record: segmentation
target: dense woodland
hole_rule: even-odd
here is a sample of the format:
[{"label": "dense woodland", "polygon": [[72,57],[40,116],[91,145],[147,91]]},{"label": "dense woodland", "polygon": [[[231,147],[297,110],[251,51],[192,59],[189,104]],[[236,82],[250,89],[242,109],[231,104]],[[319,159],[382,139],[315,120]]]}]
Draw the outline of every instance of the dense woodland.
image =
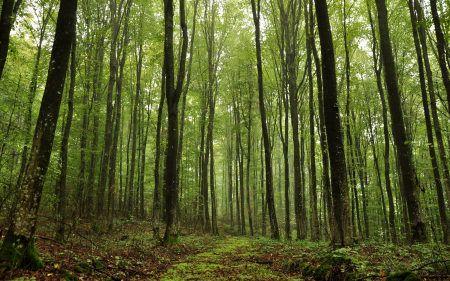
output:
[{"label": "dense woodland", "polygon": [[[264,275],[234,280],[282,280],[293,276],[324,280],[354,280],[357,270],[369,272],[353,260],[358,252],[362,260],[376,250],[382,260],[396,257],[404,249],[406,260],[417,259],[410,270],[394,280],[411,280],[438,273],[443,279],[449,278],[450,207],[450,2],[446,0],[213,0],[2,0],[0,23],[0,267],[0,279],[33,274],[34,270],[49,272],[46,278],[77,279],[77,273],[95,279],[147,279],[184,280],[188,275],[176,266],[163,278],[165,268],[155,275],[127,267],[118,276],[107,272],[90,259],[85,272],[77,271],[55,257],[56,251],[87,243],[92,248],[79,251],[84,254],[107,247],[96,245],[108,240],[115,250],[131,246],[117,242],[141,240],[141,253],[146,242],[154,246],[151,251],[171,256],[159,264],[183,260],[170,255],[179,250],[187,257],[212,245],[232,256],[231,246],[250,250],[268,246],[266,253],[285,254],[266,263],[253,256],[259,266],[276,271],[279,260],[289,261],[277,276]],[[317,265],[304,266],[303,261],[317,259],[324,265],[323,257],[293,258],[300,251],[318,251],[323,255],[340,253],[325,276]],[[392,278],[393,267],[378,269],[363,278]],[[216,279],[215,275],[198,277],[189,280]],[[98,262],[108,264],[106,253]]]}]

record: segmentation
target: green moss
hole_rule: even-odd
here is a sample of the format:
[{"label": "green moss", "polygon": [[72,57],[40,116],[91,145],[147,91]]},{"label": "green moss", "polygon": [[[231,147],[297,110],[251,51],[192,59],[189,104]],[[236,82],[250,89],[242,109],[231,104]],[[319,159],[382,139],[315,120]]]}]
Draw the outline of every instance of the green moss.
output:
[{"label": "green moss", "polygon": [[168,237],[164,237],[164,241],[163,241],[165,245],[169,245],[174,244],[178,242],[178,235],[173,234],[171,235],[166,236]]},{"label": "green moss", "polygon": [[314,278],[314,280],[324,281],[331,280],[353,280],[357,279],[356,272],[356,267],[351,259],[347,254],[340,251],[335,251],[330,253],[327,253],[319,259],[319,264],[314,266],[312,265],[308,265],[303,267],[303,275],[305,276]]},{"label": "green moss", "polygon": [[43,267],[43,263],[39,256],[38,252],[35,246],[34,238],[29,239],[21,235],[9,234],[8,233],[0,249],[0,266],[10,269],[13,268],[23,268],[32,270],[36,270]]},{"label": "green moss", "polygon": [[386,280],[389,281],[419,281],[420,279],[416,274],[410,271],[402,271],[404,272],[399,272],[393,273],[388,276]]}]

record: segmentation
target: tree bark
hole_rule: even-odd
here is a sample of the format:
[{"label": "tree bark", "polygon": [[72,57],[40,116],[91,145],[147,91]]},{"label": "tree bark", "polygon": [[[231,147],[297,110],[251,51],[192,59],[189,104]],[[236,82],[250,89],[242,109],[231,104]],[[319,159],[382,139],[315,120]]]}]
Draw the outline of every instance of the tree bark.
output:
[{"label": "tree bark", "polygon": [[420,203],[418,193],[418,184],[417,177],[412,157],[412,153],[411,142],[407,134],[403,115],[394,58],[392,52],[388,23],[388,18],[386,4],[385,0],[376,0],[378,15],[381,55],[388,94],[388,100],[391,116],[391,125],[397,152],[402,179],[402,188],[407,206],[409,218],[409,222],[411,226],[411,242],[422,242],[427,240],[425,228],[420,208]]},{"label": "tree bark", "polygon": [[[314,16],[310,20],[310,35],[312,36],[311,40],[311,47],[315,65],[318,96],[318,102],[320,137],[320,141],[322,161],[322,172],[323,194],[325,202],[325,210],[328,221],[327,221],[333,243],[336,241],[335,232],[333,229],[334,225],[332,200],[331,191],[330,175],[329,170],[330,172],[327,140],[325,122],[323,100],[323,91],[322,76],[320,59],[318,55],[317,49],[315,44],[314,29]],[[312,0],[310,0],[310,4],[312,7]]]},{"label": "tree bark", "polygon": [[264,145],[265,171],[266,177],[266,200],[269,213],[269,217],[271,230],[271,237],[274,239],[280,239],[278,224],[277,220],[274,200],[272,168],[271,149],[267,121],[264,99],[264,92],[261,51],[260,32],[260,13],[261,5],[260,0],[251,0],[253,18],[255,29],[255,39],[257,63],[258,81],[258,94],[260,115],[261,117],[262,133]]},{"label": "tree bark", "polygon": [[434,27],[437,42],[438,60],[444,86],[446,91],[447,99],[447,108],[450,114],[450,83],[449,72],[447,68],[446,59],[446,46],[444,34],[441,25],[441,21],[438,13],[437,8],[436,0],[430,0],[430,6]]},{"label": "tree bark", "polygon": [[23,0],[4,0],[2,4],[2,8],[0,16],[0,79],[1,79],[6,62],[9,48],[10,34],[12,28],[17,14],[22,1]]},{"label": "tree bark", "polygon": [[324,97],[324,120],[327,136],[331,170],[331,183],[333,204],[336,241],[333,241],[339,246],[345,246],[351,244],[351,232],[349,202],[349,190],[347,182],[347,174],[342,131],[337,96],[334,50],[326,0],[316,0],[316,14],[318,25],[322,59],[322,74]]},{"label": "tree bark", "polygon": [[367,1],[368,15],[371,28],[372,42],[372,47],[373,67],[376,78],[377,88],[381,103],[382,107],[383,130],[384,142],[384,168],[385,188],[387,193],[389,208],[389,229],[391,240],[394,244],[398,242],[396,225],[395,220],[395,209],[392,191],[390,175],[390,146],[388,120],[388,111],[385,99],[382,77],[381,78],[382,64],[377,61],[379,60],[377,39],[376,35],[371,11],[369,3]]},{"label": "tree bark", "polygon": [[[0,249],[0,258],[8,263],[13,267],[23,267],[34,268],[41,267],[42,263],[39,259],[34,244],[34,237],[36,229],[38,208],[40,204],[44,180],[49,164],[64,85],[64,81],[68,66],[70,52],[75,36],[77,0],[61,0],[56,25],[55,34],[48,71],[48,75],[33,139],[31,153],[21,187],[21,193],[15,209],[10,213],[8,231]],[[11,255],[11,251],[17,251],[18,255]]]},{"label": "tree bark", "polygon": [[92,130],[93,135],[91,145],[90,157],[89,172],[87,183],[86,198],[85,209],[89,212],[87,217],[92,217],[94,213],[94,186],[97,162],[98,156],[99,122],[99,102],[101,101],[102,81],[103,71],[104,49],[104,34],[101,34],[98,39],[96,54],[95,64],[93,78],[93,99],[92,103],[93,117],[93,125]]},{"label": "tree bark", "polygon": [[173,19],[174,15],[173,6],[173,0],[164,0],[164,68],[166,98],[168,109],[168,138],[165,165],[164,185],[165,189],[166,227],[164,237],[164,242],[168,243],[172,241],[175,235],[173,227],[178,199],[177,172],[178,128],[178,105],[180,96],[182,91],[185,74],[185,68],[188,42],[188,38],[186,21],[185,0],[179,0],[180,25],[182,32],[182,43],[177,80],[175,86],[174,67],[174,53],[173,46],[174,26]]},{"label": "tree bark", "polygon": [[99,183],[97,191],[97,204],[96,212],[98,216],[104,214],[105,191],[107,183],[107,174],[109,170],[109,164],[111,151],[112,141],[113,115],[113,96],[114,86],[116,82],[118,65],[116,51],[117,53],[117,44],[119,29],[119,13],[120,13],[122,4],[124,0],[120,0],[119,9],[115,0],[109,0],[110,16],[111,40],[110,44],[109,67],[109,77],[106,104],[106,113],[104,135],[104,144],[100,169],[100,174]]},{"label": "tree bark", "polygon": [[[426,83],[424,65],[422,54],[422,49],[420,45],[419,37],[418,24],[421,25],[418,21],[418,17],[414,8],[413,0],[409,0],[408,4],[410,15],[413,36],[416,54],[419,73],[419,77],[421,92],[422,102],[424,113],[426,129],[428,151],[429,153],[431,165],[433,172],[435,186],[437,195],[440,219],[444,243],[448,244],[449,227],[447,219],[445,202],[438,164],[434,144],[434,139],[432,129],[432,125],[429,106],[428,103],[427,87]],[[430,92],[430,87],[428,89]]]},{"label": "tree bark", "polygon": [[165,75],[164,64],[161,76],[161,90],[159,103],[157,113],[157,118],[155,144],[155,155],[154,178],[154,182],[153,205],[152,211],[153,231],[155,236],[159,237],[159,224],[161,207],[160,190],[160,167],[161,145],[161,134],[163,113],[165,97],[166,90],[165,89]]},{"label": "tree bark", "polygon": [[56,208],[57,218],[57,225],[55,237],[59,241],[65,241],[66,212],[67,197],[66,184],[68,161],[68,146],[74,110],[74,100],[76,69],[76,31],[72,34],[75,38],[72,40],[70,68],[70,81],[67,104],[68,109],[62,136],[59,160],[60,170],[59,177],[55,189],[55,194],[57,198]]},{"label": "tree bark", "polygon": [[307,55],[308,86],[309,92],[308,104],[309,108],[309,126],[310,148],[310,197],[311,219],[311,237],[313,241],[318,241],[320,238],[320,233],[318,212],[317,203],[317,186],[316,173],[315,150],[314,106],[314,91],[313,87],[312,64],[312,53],[311,46],[313,43],[312,35],[313,29],[313,23],[312,19],[313,19],[312,3],[309,3],[309,12],[305,1],[305,18],[306,22],[305,25],[307,41],[306,43]]},{"label": "tree bark", "polygon": [[436,97],[433,80],[433,76],[430,63],[429,61],[427,44],[426,37],[426,32],[424,26],[425,19],[423,11],[421,5],[418,1],[414,1],[414,6],[417,12],[418,20],[418,33],[420,41],[422,48],[423,60],[425,67],[426,76],[428,85],[428,90],[430,98],[430,105],[434,131],[435,131],[436,141],[438,145],[438,149],[442,167],[443,177],[443,183],[445,187],[447,194],[447,200],[450,204],[450,176],[447,159],[441,127],[438,116],[438,111],[436,103]]}]

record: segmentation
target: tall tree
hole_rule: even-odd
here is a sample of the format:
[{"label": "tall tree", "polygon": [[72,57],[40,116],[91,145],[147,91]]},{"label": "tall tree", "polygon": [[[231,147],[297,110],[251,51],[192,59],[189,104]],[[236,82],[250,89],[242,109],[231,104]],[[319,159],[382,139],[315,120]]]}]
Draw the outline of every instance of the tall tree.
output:
[{"label": "tall tree", "polygon": [[[56,239],[59,241],[64,241],[65,237],[66,216],[67,194],[66,186],[67,182],[68,154],[68,146],[74,110],[74,100],[76,69],[76,38],[72,39],[70,70],[70,81],[67,102],[68,109],[66,118],[64,122],[59,159],[60,170],[58,179],[55,188],[55,194],[57,198],[56,206],[57,220]],[[76,37],[76,32],[72,35]]]},{"label": "tall tree", "polygon": [[[384,168],[385,188],[387,193],[389,208],[389,230],[392,242],[397,244],[397,233],[395,219],[395,209],[391,184],[390,169],[390,138],[388,120],[388,105],[387,107],[382,78],[382,66],[380,61],[379,63],[379,53],[377,39],[370,5],[368,1],[366,1],[368,12],[369,22],[371,27],[372,47],[371,46],[373,61],[373,69],[375,73],[377,88],[381,103],[382,109],[383,130],[384,144]],[[381,199],[384,200],[384,194]]]},{"label": "tall tree", "polygon": [[305,27],[307,39],[306,42],[307,58],[308,92],[309,119],[310,157],[310,197],[311,219],[311,238],[315,241],[320,239],[320,235],[317,200],[317,182],[316,173],[315,150],[315,133],[314,110],[314,92],[312,70],[312,44],[314,44],[312,36],[314,23],[312,22],[313,18],[312,3],[306,3],[306,0],[304,4],[305,22]]},{"label": "tall tree", "polygon": [[391,117],[391,123],[399,164],[401,170],[402,184],[402,192],[406,202],[411,230],[411,242],[421,242],[427,240],[425,225],[422,218],[418,193],[418,181],[415,168],[412,157],[412,151],[411,142],[406,131],[401,102],[396,69],[391,44],[386,4],[386,0],[376,0],[376,5],[378,13],[379,36],[381,52],[381,56],[384,68],[383,67],[388,96],[388,101]]},{"label": "tall tree", "polygon": [[260,36],[261,36],[260,26],[261,6],[261,0],[251,0],[252,12],[255,29],[255,40],[257,64],[258,82],[258,93],[259,107],[261,120],[263,141],[264,145],[265,178],[266,182],[266,203],[268,208],[272,239],[279,239],[280,237],[276,215],[273,186],[272,162],[271,155],[271,148],[267,123],[266,111],[264,101],[264,93],[263,76],[262,65],[261,42]]},{"label": "tall tree", "polygon": [[67,71],[72,44],[75,38],[77,0],[61,0],[56,25],[55,34],[48,71],[47,80],[35,129],[32,145],[31,153],[26,170],[26,175],[22,183],[17,204],[10,214],[8,229],[0,250],[0,259],[8,263],[13,267],[23,267],[34,268],[42,266],[42,262],[38,258],[34,243],[34,237],[36,229],[37,215],[40,203],[45,176],[48,168],[63,91],[65,76]]},{"label": "tall tree", "polygon": [[[428,98],[424,66],[424,60],[422,54],[422,49],[419,39],[418,20],[417,10],[414,7],[413,0],[409,0],[408,4],[410,15],[413,36],[416,53],[419,72],[419,79],[421,91],[426,130],[428,150],[430,158],[431,165],[433,172],[435,186],[438,200],[439,212],[444,243],[448,243],[449,227],[447,219],[444,195],[443,193],[443,189],[434,143],[434,138],[432,128],[432,124],[429,105],[428,102]],[[430,87],[428,89],[430,92]]]},{"label": "tall tree", "polygon": [[164,238],[166,244],[174,237],[173,229],[176,207],[178,199],[177,174],[178,127],[178,105],[182,90],[185,73],[185,67],[188,43],[188,36],[186,20],[185,0],[179,0],[179,9],[180,25],[182,32],[182,45],[180,55],[178,72],[175,86],[174,67],[174,39],[174,23],[173,19],[174,15],[173,4],[173,0],[164,0],[164,62],[165,90],[168,109],[168,135],[165,166],[164,184],[165,190],[166,226]]},{"label": "tall tree", "polygon": [[430,0],[430,7],[434,26],[435,34],[437,42],[436,47],[437,45],[439,67],[440,67],[442,78],[446,92],[447,98],[447,108],[450,113],[450,79],[446,61],[447,60],[446,53],[450,50],[446,49],[446,44],[444,34],[442,29],[440,16],[439,16],[437,8],[436,0]]},{"label": "tall tree", "polygon": [[324,117],[331,170],[331,182],[334,218],[336,226],[334,230],[336,239],[335,243],[340,246],[344,246],[351,243],[351,232],[349,202],[349,188],[347,182],[347,174],[344,148],[343,135],[338,104],[334,50],[327,4],[325,0],[315,0],[316,14],[320,41],[322,60],[322,68]]},{"label": "tall tree", "polygon": [[96,209],[97,215],[103,215],[104,209],[105,190],[107,183],[107,174],[109,170],[109,164],[111,152],[113,127],[113,93],[116,81],[118,68],[117,51],[118,36],[120,27],[119,20],[124,0],[120,0],[119,5],[117,5],[117,0],[109,0],[111,38],[109,58],[109,76],[107,93],[106,104],[106,113],[104,135],[104,144],[100,169],[100,175],[97,193],[97,202]]}]

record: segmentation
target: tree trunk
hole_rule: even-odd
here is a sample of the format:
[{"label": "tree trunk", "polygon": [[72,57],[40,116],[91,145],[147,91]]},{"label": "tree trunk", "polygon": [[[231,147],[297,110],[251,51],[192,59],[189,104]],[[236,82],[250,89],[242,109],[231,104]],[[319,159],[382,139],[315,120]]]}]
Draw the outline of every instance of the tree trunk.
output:
[{"label": "tree trunk", "polygon": [[322,57],[322,74],[324,97],[324,120],[327,136],[331,170],[331,183],[333,204],[335,229],[336,244],[340,246],[345,246],[351,244],[351,232],[349,202],[349,190],[347,182],[347,177],[343,138],[337,96],[337,91],[335,67],[334,50],[331,31],[329,20],[327,4],[325,0],[316,0],[316,10]]},{"label": "tree trunk", "polygon": [[373,130],[373,122],[370,109],[369,108],[370,140],[374,161],[374,165],[377,176],[377,183],[379,187],[380,191],[380,198],[382,207],[383,215],[383,227],[386,231],[387,233],[389,230],[388,219],[386,210],[386,206],[383,188],[382,186],[381,175],[378,158],[375,146],[375,134]]},{"label": "tree trunk", "polygon": [[381,64],[378,63],[379,56],[378,54],[377,39],[376,35],[371,11],[370,6],[367,1],[368,15],[371,28],[372,40],[372,47],[373,67],[375,74],[376,78],[377,88],[380,98],[382,107],[383,129],[384,143],[384,166],[385,188],[387,193],[389,208],[389,230],[392,243],[397,243],[398,242],[396,225],[395,220],[395,209],[392,191],[390,175],[390,153],[388,119],[388,111],[386,103],[384,94],[383,83],[381,75]]},{"label": "tree trunk", "polygon": [[[194,10],[191,39],[189,49],[189,58],[186,77],[186,84],[183,89],[182,98],[182,104],[180,120],[181,125],[180,126],[180,131],[178,147],[178,155],[177,159],[178,167],[177,166],[178,172],[178,178],[180,175],[180,169],[182,157],[183,145],[185,118],[186,105],[187,97],[187,93],[188,93],[191,80],[191,74],[192,64],[194,53],[194,42],[196,30],[196,21],[198,10],[198,4],[199,0],[194,1]],[[182,186],[180,181],[178,179],[180,186],[180,190]]]},{"label": "tree trunk", "polygon": [[269,213],[271,232],[271,237],[274,239],[280,239],[280,238],[274,200],[272,167],[271,150],[267,121],[264,99],[264,94],[261,50],[260,33],[260,10],[261,6],[260,0],[251,0],[253,19],[255,27],[255,39],[257,63],[258,81],[258,94],[260,115],[261,117],[262,133],[264,145],[265,171],[266,177],[266,200]]},{"label": "tree trunk", "polygon": [[446,214],[446,210],[442,184],[434,145],[434,139],[432,129],[432,125],[428,101],[424,67],[421,47],[420,45],[418,32],[418,19],[413,4],[413,0],[408,1],[413,36],[419,72],[419,77],[424,114],[425,120],[428,150],[432,167],[438,202],[439,212],[441,225],[443,236],[443,242],[448,245],[448,235],[449,227]]},{"label": "tree trunk", "polygon": [[34,237],[36,229],[38,208],[40,204],[44,180],[49,164],[64,85],[65,76],[67,71],[71,47],[74,39],[76,20],[77,1],[71,0],[61,0],[56,25],[55,34],[48,71],[48,75],[33,139],[31,153],[25,173],[26,177],[22,183],[21,194],[15,208],[10,214],[8,231],[0,249],[0,259],[14,267],[38,268],[42,266],[34,245]]},{"label": "tree trunk", "polygon": [[246,201],[248,216],[249,225],[250,233],[251,236],[254,236],[254,232],[252,214],[250,195],[250,174],[251,152],[251,142],[252,116],[253,90],[250,86],[249,92],[248,113],[247,111],[248,116],[247,133],[247,153],[246,158],[247,156],[246,175]]},{"label": "tree trunk", "polygon": [[166,90],[165,89],[165,71],[163,65],[161,84],[161,92],[160,97],[157,114],[157,118],[155,144],[155,155],[154,178],[154,183],[153,206],[152,211],[153,231],[155,236],[159,237],[159,225],[161,204],[160,193],[160,167],[161,145],[161,134],[164,102]]},{"label": "tree trunk", "polygon": [[[142,60],[142,47],[140,44],[138,52],[138,62],[136,68],[136,91],[134,100],[133,111],[132,124],[131,128],[132,132],[131,139],[131,152],[130,167],[128,187],[129,191],[127,201],[127,211],[129,217],[132,214],[135,207],[135,203],[134,198],[138,193],[137,187],[139,186],[135,184],[136,160],[137,145],[138,139],[138,122],[139,106],[141,102],[141,86]],[[136,195],[134,194],[136,191]]]},{"label": "tree trunk", "polygon": [[318,212],[317,203],[317,185],[316,174],[315,151],[314,105],[314,95],[312,71],[312,53],[311,46],[314,42],[313,41],[311,32],[313,32],[313,16],[312,5],[309,6],[309,12],[307,7],[307,3],[305,1],[305,18],[306,22],[305,25],[307,41],[306,43],[307,55],[307,62],[309,97],[308,101],[309,109],[309,126],[310,148],[310,197],[311,219],[311,237],[314,242],[320,239],[320,233]]},{"label": "tree trunk", "polygon": [[441,26],[439,14],[438,15],[436,0],[430,0],[430,6],[436,37],[437,42],[438,60],[441,72],[443,83],[446,91],[447,99],[447,108],[450,113],[450,82],[449,73],[447,68],[445,52],[446,52],[446,46],[444,34]]},{"label": "tree trunk", "polygon": [[166,153],[164,183],[165,189],[166,227],[164,237],[164,242],[168,243],[172,241],[175,235],[173,227],[178,199],[177,174],[178,136],[178,105],[183,86],[188,42],[188,38],[186,22],[185,0],[179,0],[180,21],[180,25],[182,33],[182,45],[180,55],[179,67],[176,86],[174,84],[175,80],[174,73],[174,62],[173,39],[174,27],[173,18],[174,14],[173,7],[173,0],[164,0],[164,28],[165,32],[164,43],[164,68],[166,99],[168,108],[168,140]]},{"label": "tree trunk", "polygon": [[[424,62],[430,98],[430,105],[434,131],[436,136],[436,141],[438,145],[438,149],[442,167],[443,177],[443,183],[445,187],[447,194],[447,200],[450,205],[450,176],[444,142],[438,116],[438,110],[436,104],[436,98],[433,80],[433,76],[430,63],[429,61],[427,44],[426,37],[426,32],[423,24],[422,24],[418,24],[418,33],[420,40],[422,48],[423,60]],[[414,6],[417,11],[418,21],[421,23],[423,23],[425,20],[422,7],[418,1],[414,1]]]},{"label": "tree trunk", "polygon": [[[314,59],[316,74],[318,97],[319,122],[320,134],[320,141],[322,160],[322,172],[323,194],[325,202],[325,208],[326,216],[328,219],[327,223],[330,230],[331,238],[333,244],[336,241],[335,232],[333,229],[334,225],[334,219],[332,202],[330,177],[329,170],[330,172],[327,140],[325,122],[323,100],[323,93],[322,76],[320,60],[315,43],[314,30],[314,18],[310,16],[310,25],[311,45],[312,52]],[[312,0],[310,0],[310,6],[312,6]]]},{"label": "tree trunk", "polygon": [[0,16],[0,80],[2,76],[7,57],[9,48],[10,34],[12,28],[17,14],[22,1],[23,0],[4,0],[2,4],[2,8]]},{"label": "tree trunk", "polygon": [[209,168],[210,176],[210,180],[211,202],[211,214],[212,232],[215,236],[219,234],[217,222],[217,203],[215,187],[215,171],[214,152],[213,141],[212,137],[209,141],[210,151],[210,170]]},{"label": "tree trunk", "polygon": [[57,181],[55,189],[55,194],[57,198],[56,207],[57,218],[56,239],[61,242],[65,240],[66,210],[67,199],[66,183],[68,163],[68,146],[72,122],[74,110],[74,97],[75,87],[76,65],[76,32],[73,33],[74,39],[72,40],[70,68],[70,83],[67,103],[68,109],[62,136],[61,143],[59,165],[60,163],[60,171],[59,178]]},{"label": "tree trunk", "polygon": [[102,84],[103,70],[104,48],[104,36],[105,35],[101,34],[98,39],[96,54],[96,63],[94,68],[93,83],[93,99],[92,103],[93,117],[93,138],[91,144],[91,148],[88,181],[87,179],[87,184],[85,209],[89,212],[87,217],[92,217],[94,212],[94,207],[93,203],[94,199],[94,187],[96,167],[97,165],[98,152],[99,120],[99,103],[101,100]]},{"label": "tree trunk", "polygon": [[100,174],[99,183],[97,191],[97,216],[104,214],[104,204],[105,190],[107,183],[107,173],[109,169],[109,165],[112,141],[113,115],[113,92],[117,74],[117,58],[116,54],[117,50],[117,43],[119,28],[119,19],[118,11],[120,12],[123,0],[121,0],[119,9],[117,8],[117,4],[115,0],[110,0],[109,4],[110,8],[110,21],[111,35],[109,63],[109,77],[106,104],[106,114],[104,134],[104,144],[100,169]]},{"label": "tree trunk", "polygon": [[394,141],[396,145],[403,186],[402,185],[403,194],[408,208],[409,221],[411,225],[411,242],[422,242],[427,240],[424,221],[423,223],[420,207],[420,203],[418,193],[418,186],[417,177],[412,157],[411,141],[406,133],[405,124],[403,116],[402,107],[398,85],[397,74],[395,68],[395,64],[393,56],[389,32],[387,10],[385,0],[376,0],[376,4],[378,13],[379,33],[380,39],[381,57],[383,62],[385,79],[388,93],[388,100],[391,116],[391,122]]}]

